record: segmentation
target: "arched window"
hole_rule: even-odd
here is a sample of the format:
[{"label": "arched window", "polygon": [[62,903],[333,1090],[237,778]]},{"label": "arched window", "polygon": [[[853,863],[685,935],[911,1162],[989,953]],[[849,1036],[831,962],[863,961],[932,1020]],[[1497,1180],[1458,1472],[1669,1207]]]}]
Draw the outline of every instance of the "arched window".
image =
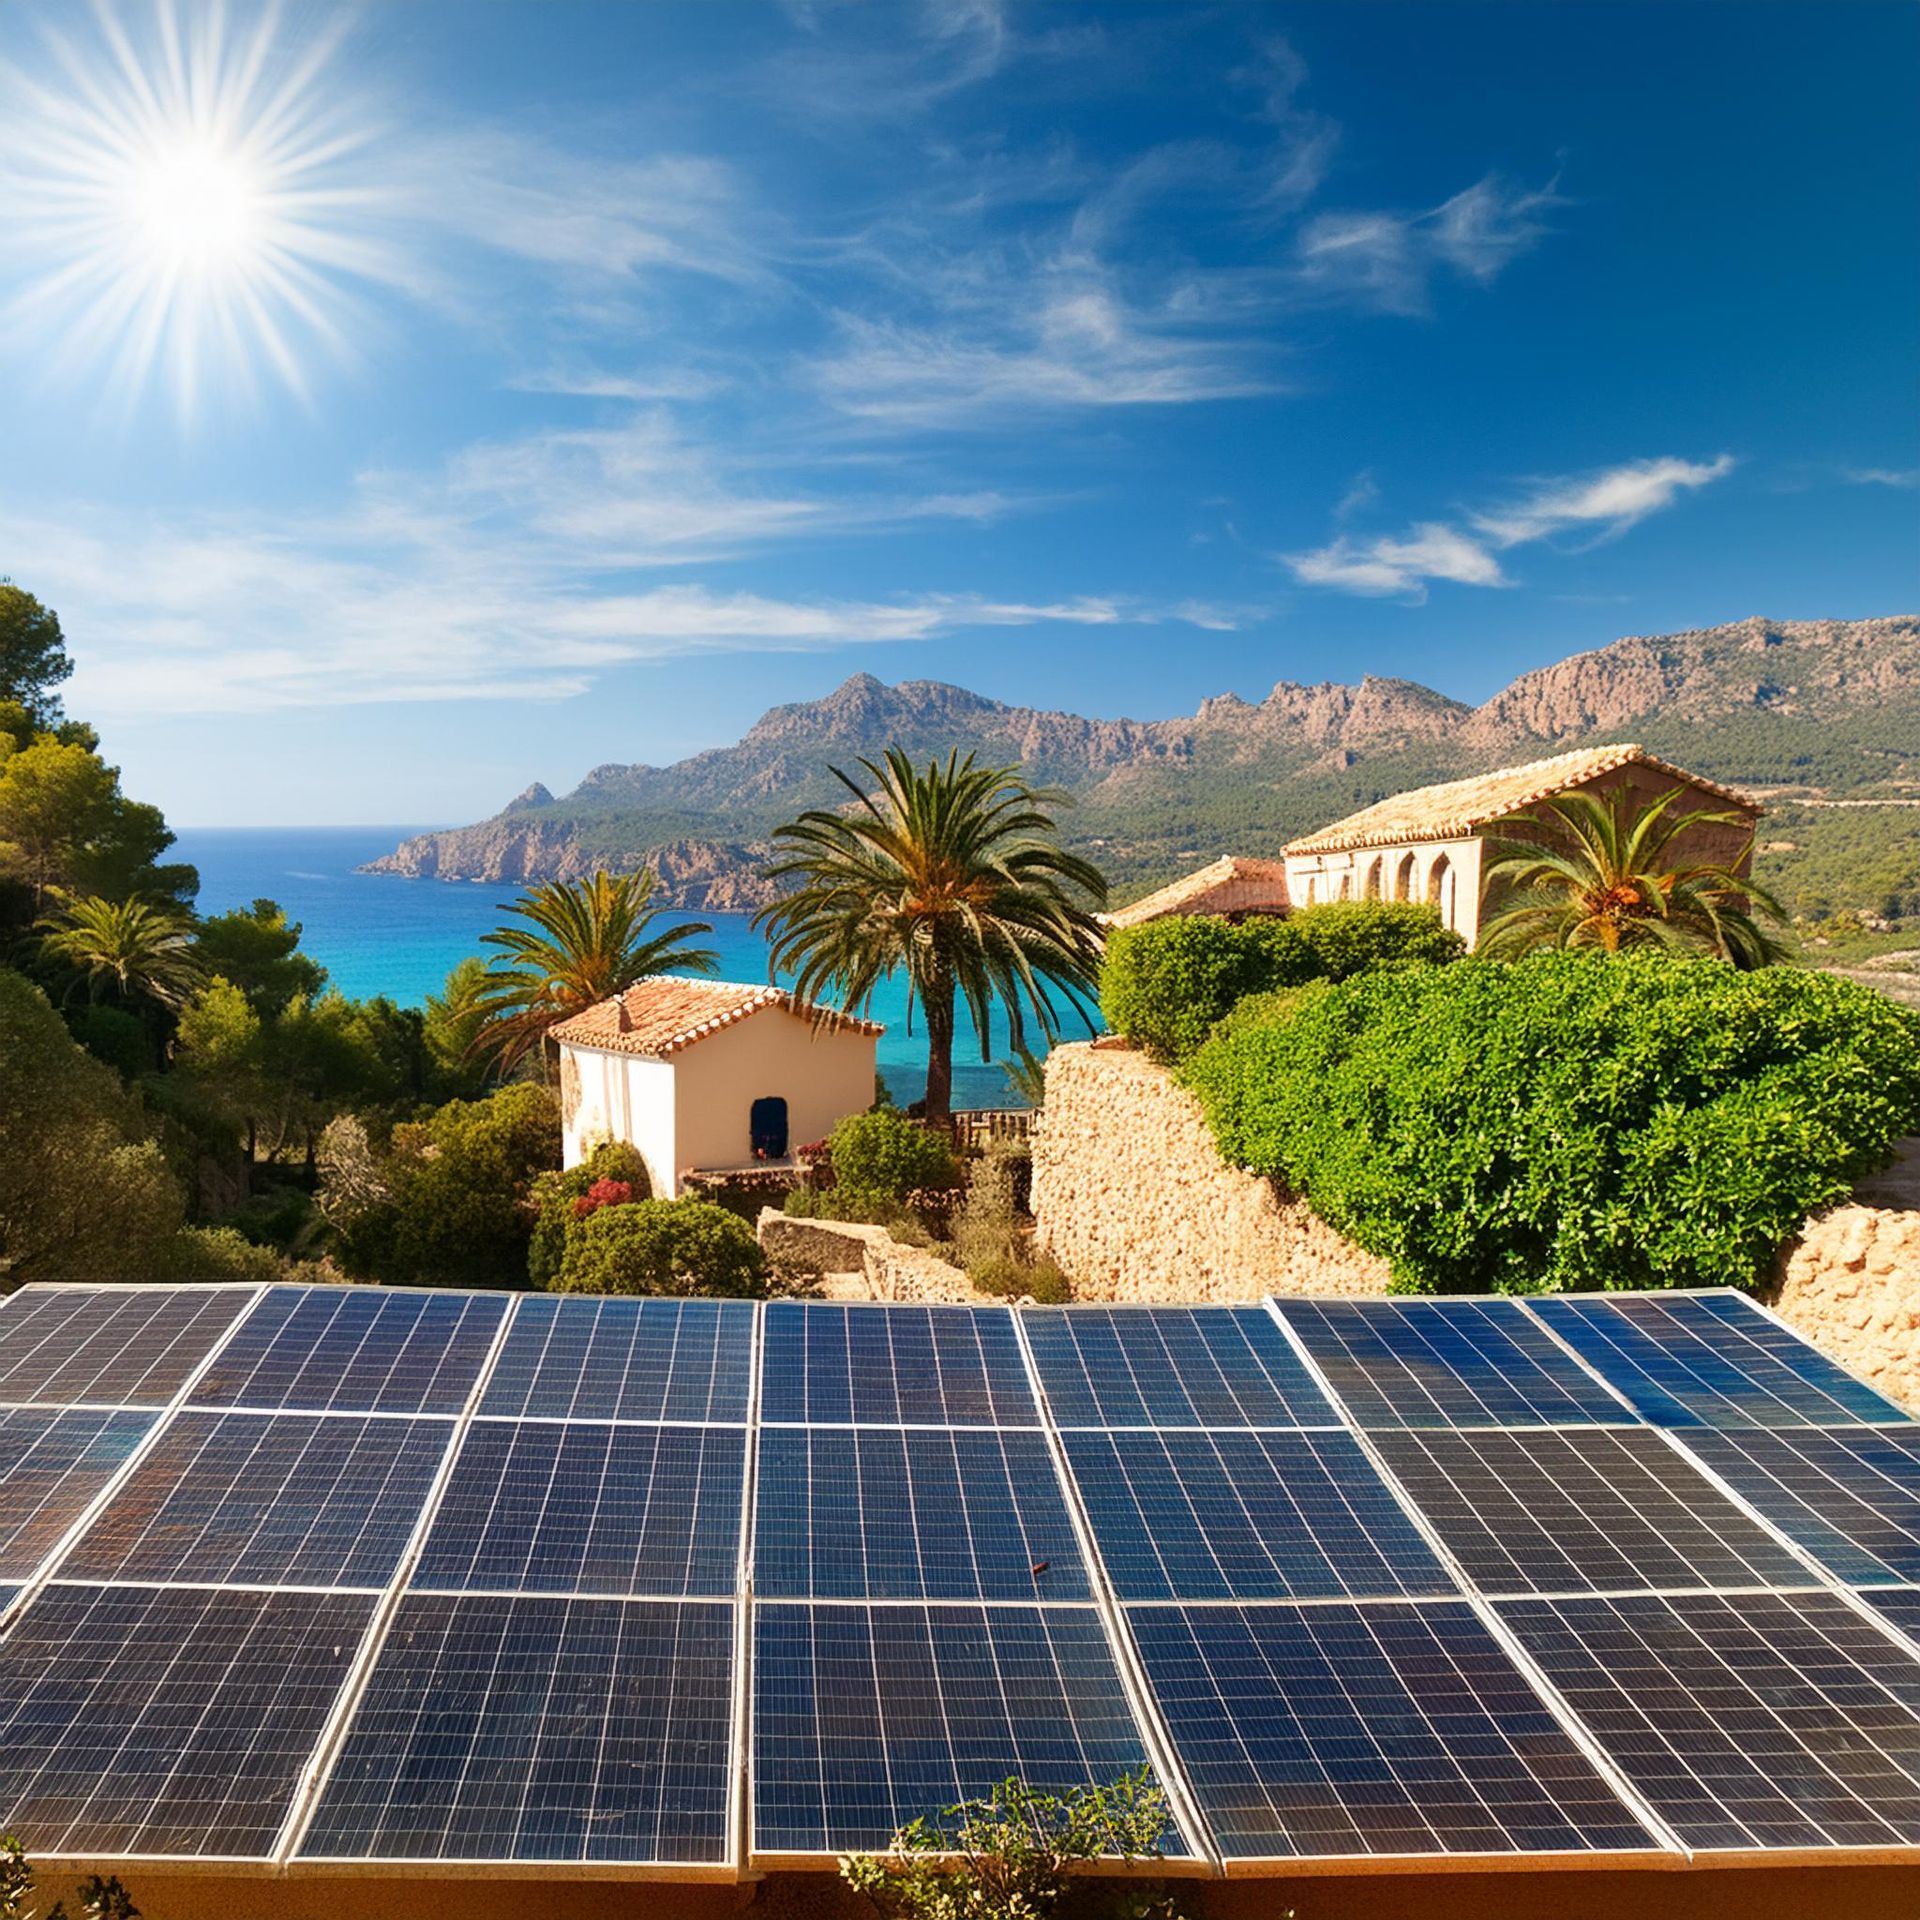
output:
[{"label": "arched window", "polygon": [[1377,901],[1381,898],[1382,884],[1383,856],[1375,855],[1369,863],[1366,869],[1363,898],[1368,901]]},{"label": "arched window", "polygon": [[1342,872],[1340,876],[1337,896],[1340,901],[1346,901],[1350,899],[1351,893],[1351,869]]},{"label": "arched window", "polygon": [[788,1150],[788,1106],[784,1097],[770,1096],[753,1100],[750,1112],[750,1134],[753,1157],[757,1160],[776,1160],[785,1158]]},{"label": "arched window", "polygon": [[1436,858],[1428,872],[1426,886],[1426,898],[1428,903],[1440,911],[1444,923],[1452,925],[1452,895],[1450,862],[1444,853]]},{"label": "arched window", "polygon": [[1414,888],[1415,855],[1410,851],[1403,856],[1398,864],[1393,897],[1396,901],[1407,902],[1412,900]]}]

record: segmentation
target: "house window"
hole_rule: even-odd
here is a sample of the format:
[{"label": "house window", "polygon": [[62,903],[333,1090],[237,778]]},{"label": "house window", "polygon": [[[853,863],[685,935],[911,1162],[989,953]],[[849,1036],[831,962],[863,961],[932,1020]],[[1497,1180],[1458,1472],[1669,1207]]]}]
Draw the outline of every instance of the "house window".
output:
[{"label": "house window", "polygon": [[788,1109],[786,1100],[781,1097],[764,1097],[753,1101],[750,1113],[750,1132],[753,1157],[757,1159],[784,1159],[788,1150]]}]

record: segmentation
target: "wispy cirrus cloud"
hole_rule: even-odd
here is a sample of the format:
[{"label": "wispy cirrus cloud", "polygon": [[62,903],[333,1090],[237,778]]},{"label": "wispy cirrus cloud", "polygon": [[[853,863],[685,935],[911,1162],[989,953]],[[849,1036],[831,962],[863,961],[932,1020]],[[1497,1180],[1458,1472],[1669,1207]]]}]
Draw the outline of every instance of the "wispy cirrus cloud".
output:
[{"label": "wispy cirrus cloud", "polygon": [[1432,581],[1496,588],[1515,584],[1501,566],[1500,552],[1568,533],[1587,535],[1587,545],[1617,537],[1650,515],[1675,505],[1683,496],[1725,476],[1736,464],[1731,454],[1705,463],[1666,457],[1632,462],[1594,473],[1535,482],[1503,507],[1466,515],[1470,531],[1441,522],[1421,522],[1404,534],[1359,538],[1343,534],[1323,547],[1279,556],[1296,578],[1305,584],[1363,595],[1423,601]]},{"label": "wispy cirrus cloud", "polygon": [[1920,489],[1920,468],[1897,469],[1884,467],[1850,467],[1843,470],[1842,477],[1851,484],[1874,486],[1903,490]]}]

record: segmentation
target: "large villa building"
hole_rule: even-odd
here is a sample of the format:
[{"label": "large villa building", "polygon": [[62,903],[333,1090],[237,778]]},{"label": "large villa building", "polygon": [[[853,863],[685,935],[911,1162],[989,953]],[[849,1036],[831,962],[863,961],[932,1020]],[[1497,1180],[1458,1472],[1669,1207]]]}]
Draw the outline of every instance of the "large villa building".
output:
[{"label": "large villa building", "polygon": [[1223,858],[1113,913],[1111,924],[1127,927],[1178,914],[1216,915],[1236,919],[1340,900],[1416,901],[1434,906],[1446,925],[1474,944],[1484,911],[1487,848],[1539,803],[1573,791],[1651,801],[1679,788],[1683,814],[1740,814],[1741,822],[1704,822],[1682,838],[1687,850],[1744,871],[1760,807],[1751,798],[1663,761],[1635,744],[1582,748],[1535,762],[1397,794],[1284,845],[1279,859]]}]

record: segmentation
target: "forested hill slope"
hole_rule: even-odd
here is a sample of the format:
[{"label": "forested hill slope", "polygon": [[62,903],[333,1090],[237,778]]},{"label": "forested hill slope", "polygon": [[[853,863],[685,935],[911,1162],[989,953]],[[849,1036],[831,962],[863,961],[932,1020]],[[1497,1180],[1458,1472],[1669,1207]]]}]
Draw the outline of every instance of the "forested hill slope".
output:
[{"label": "forested hill slope", "polygon": [[966,750],[1072,792],[1080,803],[1066,818],[1072,840],[1102,863],[1119,888],[1135,888],[1225,851],[1268,853],[1290,836],[1398,790],[1598,741],[1631,737],[1701,773],[1765,793],[1773,813],[1763,833],[1771,876],[1810,905],[1854,907],[1920,913],[1920,616],[1855,621],[1746,622],[1678,634],[1627,638],[1524,675],[1476,709],[1409,681],[1365,678],[1357,686],[1280,684],[1258,703],[1223,695],[1182,719],[1104,720],[1006,705],[938,681],[886,684],[859,673],[822,700],[773,708],[738,742],[663,767],[604,765],[559,799],[536,783],[487,822],[412,839],[373,866],[402,874],[512,882],[570,876],[599,864],[655,867],[673,904],[720,909],[759,905],[768,895],[759,871],[769,833],[798,809],[843,798],[827,770],[898,743],[918,758]]}]

